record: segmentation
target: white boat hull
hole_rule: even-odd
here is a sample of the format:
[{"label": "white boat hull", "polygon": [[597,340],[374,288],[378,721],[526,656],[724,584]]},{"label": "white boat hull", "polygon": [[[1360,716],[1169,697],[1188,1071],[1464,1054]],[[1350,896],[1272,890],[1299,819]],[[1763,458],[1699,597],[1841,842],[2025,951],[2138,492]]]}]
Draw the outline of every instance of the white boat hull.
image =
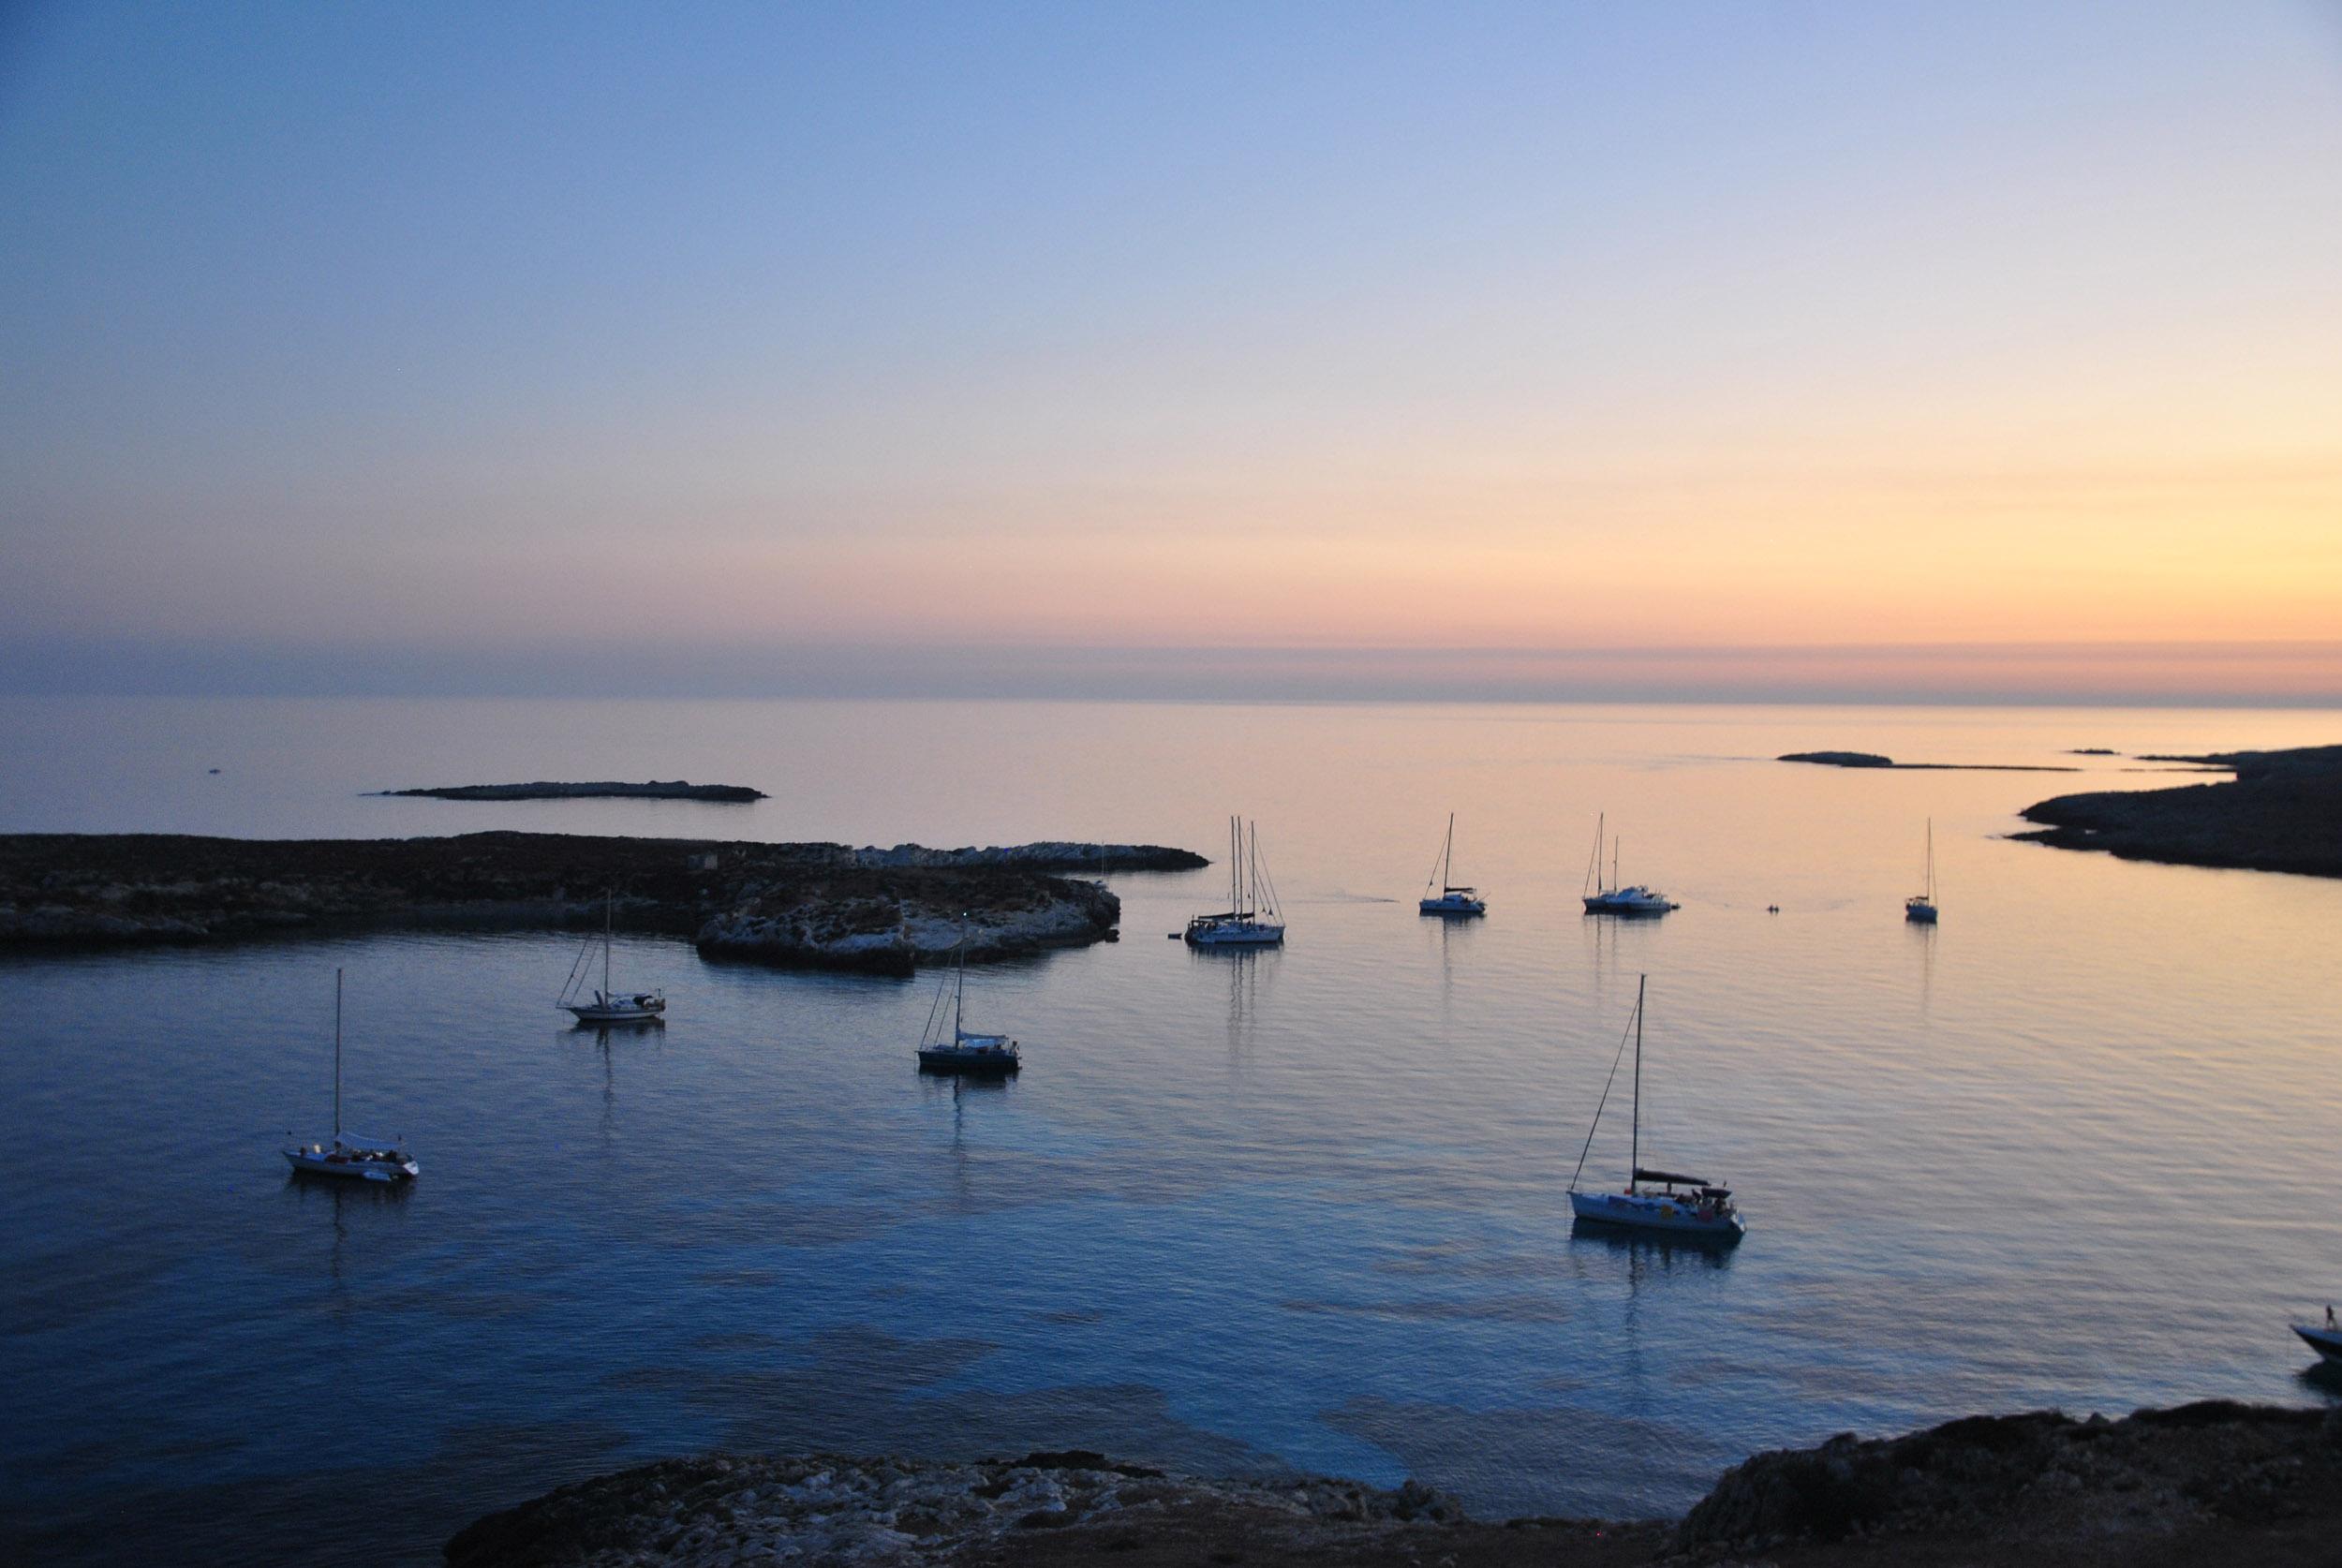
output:
[{"label": "white boat hull", "polygon": [[2290,1325],[2296,1334],[2328,1362],[2342,1363],[2342,1330],[2297,1324]]},{"label": "white boat hull", "polygon": [[411,1160],[401,1161],[348,1157],[334,1152],[294,1148],[284,1151],[289,1165],[298,1173],[386,1184],[413,1179],[419,1176],[419,1164]]},{"label": "white boat hull", "polygon": [[1570,1192],[1572,1210],[1578,1219],[1611,1225],[1717,1237],[1738,1237],[1746,1228],[1735,1211],[1704,1212],[1692,1202],[1665,1193]]},{"label": "white boat hull", "polygon": [[564,1004],[581,1023],[604,1024],[650,1021],[661,1018],[666,1005],[664,998],[652,998],[645,1000],[627,1000]]},{"label": "white boat hull", "polygon": [[1282,945],[1284,939],[1284,927],[1252,921],[1203,926],[1191,926],[1185,934],[1185,939],[1190,946],[1223,948],[1257,948]]}]

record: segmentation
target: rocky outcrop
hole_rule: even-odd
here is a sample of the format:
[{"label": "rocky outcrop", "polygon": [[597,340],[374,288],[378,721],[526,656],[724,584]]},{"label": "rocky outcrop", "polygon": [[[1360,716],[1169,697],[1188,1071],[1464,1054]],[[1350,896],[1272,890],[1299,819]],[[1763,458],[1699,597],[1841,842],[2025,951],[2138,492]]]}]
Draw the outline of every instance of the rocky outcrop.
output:
[{"label": "rocky outcrop", "polygon": [[1779,755],[1776,761],[1860,769],[1888,769],[1919,771],[2077,772],[2079,768],[2066,765],[1915,762],[1899,762],[1884,755],[1852,751],[1823,750]]},{"label": "rocky outcrop", "polygon": [[852,851],[854,863],[867,867],[1017,867],[1035,870],[1077,872],[1121,871],[1179,871],[1202,868],[1211,864],[1206,857],[1185,850],[1155,845],[1106,844],[1067,841],[1045,841],[1015,846],[938,850],[912,844],[900,844],[889,849],[867,847]]},{"label": "rocky outcrop", "polygon": [[1776,759],[1781,762],[1811,763],[1849,768],[1889,768],[1896,765],[1891,759],[1882,755],[1852,751],[1830,751],[1826,750],[1786,754]]},{"label": "rocky outcrop", "polygon": [[633,798],[725,803],[747,803],[767,798],[764,792],[749,787],[728,785],[695,785],[679,780],[669,782],[533,782],[525,784],[456,786],[406,789],[378,791],[386,796],[422,797],[465,801],[521,801],[578,798]]},{"label": "rocky outcrop", "polygon": [[1900,1438],[1866,1442],[1845,1434],[1814,1449],[1761,1453],[1727,1473],[1680,1526],[1673,1544],[1678,1551],[1764,1552],[1799,1543],[1866,1539],[1883,1545],[1882,1561],[1893,1561],[1896,1538],[1982,1542],[1994,1548],[1987,1561],[2017,1563],[2068,1542],[2166,1541],[2194,1531],[2215,1536],[2246,1526],[2342,1514],[2342,1412],[2296,1411],[2211,1401],[2111,1420],[2050,1413],[1966,1418]]},{"label": "rocky outcrop", "polygon": [[1189,1561],[1209,1562],[1271,1560],[1283,1551],[1384,1541],[1431,1547],[1462,1514],[1450,1499],[1413,1483],[1394,1491],[1313,1477],[1264,1481],[1197,1479],[1074,1451],[967,1464],[821,1456],[785,1458],[719,1457],[660,1462],[569,1487],[477,1522],[447,1542],[450,1568],[560,1568],[564,1566],[704,1568],[751,1562],[882,1565],[1030,1561],[1044,1551],[1054,1561],[1114,1560],[1166,1534],[1221,1550],[1197,1549]]},{"label": "rocky outcrop", "polygon": [[1010,849],[961,862],[867,865],[847,847],[497,833],[399,840],[245,840],[161,836],[0,836],[0,946],[193,942],[344,926],[560,927],[600,923],[605,890],[615,890],[622,927],[692,939],[707,954],[788,965],[897,973],[950,954],[965,915],[975,962],[1109,938],[1119,922],[1119,901],[1095,880],[1050,876]]},{"label": "rocky outcrop", "polygon": [[2342,745],[2281,751],[2241,752],[2153,759],[2232,768],[2233,781],[2147,791],[2083,793],[2053,798],[2024,808],[2023,817],[2044,826],[2012,836],[2065,849],[2102,850],[2121,857],[2189,865],[2342,877]]}]

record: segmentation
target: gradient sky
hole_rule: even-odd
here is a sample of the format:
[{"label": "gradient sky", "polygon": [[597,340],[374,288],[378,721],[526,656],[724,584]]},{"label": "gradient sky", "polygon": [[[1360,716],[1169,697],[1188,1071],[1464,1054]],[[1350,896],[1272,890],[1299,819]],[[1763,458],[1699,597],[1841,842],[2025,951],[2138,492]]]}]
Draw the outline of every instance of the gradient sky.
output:
[{"label": "gradient sky", "polygon": [[1101,690],[1241,692],[1247,669],[1344,690],[2056,692],[2342,701],[2342,11],[2330,5],[1021,5],[19,4],[0,9],[0,646],[21,688],[901,688],[1050,689],[1072,668]]}]

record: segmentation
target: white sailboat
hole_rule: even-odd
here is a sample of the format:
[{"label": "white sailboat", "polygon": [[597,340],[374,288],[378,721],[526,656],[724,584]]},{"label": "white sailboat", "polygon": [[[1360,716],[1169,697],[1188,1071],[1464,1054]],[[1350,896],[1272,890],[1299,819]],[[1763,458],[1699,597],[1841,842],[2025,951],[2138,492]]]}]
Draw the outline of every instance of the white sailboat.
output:
[{"label": "white sailboat", "polygon": [[[918,1065],[923,1072],[994,1075],[1017,1072],[1021,1065],[1018,1043],[1003,1034],[969,1031],[964,1027],[964,993],[967,932],[964,915],[952,978],[940,988],[918,1048]],[[948,1010],[943,1006],[946,996],[951,1000]],[[948,1017],[948,1032],[942,1026]]]},{"label": "white sailboat", "polygon": [[1273,886],[1260,856],[1256,824],[1230,818],[1230,898],[1228,910],[1192,917],[1183,934],[1188,945],[1202,948],[1253,948],[1281,945],[1286,933]]},{"label": "white sailboat", "polygon": [[331,1139],[290,1145],[282,1151],[295,1172],[385,1183],[410,1180],[419,1175],[419,1165],[403,1148],[402,1140],[369,1137],[345,1131],[342,1125],[341,1087],[343,970],[336,968],[334,1102],[334,1130]]},{"label": "white sailboat", "polygon": [[1608,880],[1603,879],[1603,854],[1606,832],[1606,817],[1597,816],[1597,836],[1586,881],[1587,890],[1581,901],[1587,913],[1624,915],[1658,915],[1681,907],[1657,891],[1642,885],[1622,885],[1618,879],[1619,840],[1609,840],[1611,857]]},{"label": "white sailboat", "polygon": [[[1639,1114],[1645,978],[1640,976],[1632,1025],[1635,1061],[1629,1176],[1623,1191],[1581,1191],[1578,1184],[1608,1094],[1608,1081],[1568,1190],[1573,1212],[1577,1219],[1607,1224],[1732,1240],[1745,1233],[1729,1190],[1698,1176],[1639,1166]],[[1618,1063],[1615,1058],[1610,1078],[1614,1079]]]},{"label": "white sailboat", "polygon": [[[573,1013],[580,1023],[600,1025],[645,1022],[660,1019],[667,1006],[662,991],[617,993],[611,986],[611,956],[615,914],[615,890],[605,893],[605,931],[587,939],[558,998],[558,1004]],[[601,956],[601,984],[587,1000],[582,990],[590,975],[590,960],[598,946]]]},{"label": "white sailboat", "polygon": [[1932,841],[1932,817],[1927,824],[1924,890],[1921,895],[1907,898],[1905,902],[1905,918],[1907,922],[1933,925],[1938,922],[1938,910],[1936,906]]},{"label": "white sailboat", "polygon": [[1485,914],[1486,905],[1474,887],[1454,884],[1448,880],[1452,875],[1452,851],[1455,817],[1451,811],[1442,851],[1418,905],[1419,914],[1449,916],[1477,916]]}]

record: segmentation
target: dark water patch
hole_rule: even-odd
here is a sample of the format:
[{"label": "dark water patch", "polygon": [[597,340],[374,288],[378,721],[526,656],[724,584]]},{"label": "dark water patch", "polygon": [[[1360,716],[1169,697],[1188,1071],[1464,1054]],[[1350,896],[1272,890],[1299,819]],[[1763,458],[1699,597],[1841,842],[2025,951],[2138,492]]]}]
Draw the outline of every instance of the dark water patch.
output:
[{"label": "dark water patch", "polygon": [[1401,1457],[1410,1474],[1435,1474],[1477,1516],[1502,1517],[1545,1511],[1567,1515],[1658,1517],[1679,1514],[1706,1491],[1717,1473],[1740,1457],[1712,1436],[1667,1424],[1574,1406],[1474,1410],[1453,1405],[1363,1398],[1351,1400],[1325,1415],[1328,1424],[1383,1446]]}]

